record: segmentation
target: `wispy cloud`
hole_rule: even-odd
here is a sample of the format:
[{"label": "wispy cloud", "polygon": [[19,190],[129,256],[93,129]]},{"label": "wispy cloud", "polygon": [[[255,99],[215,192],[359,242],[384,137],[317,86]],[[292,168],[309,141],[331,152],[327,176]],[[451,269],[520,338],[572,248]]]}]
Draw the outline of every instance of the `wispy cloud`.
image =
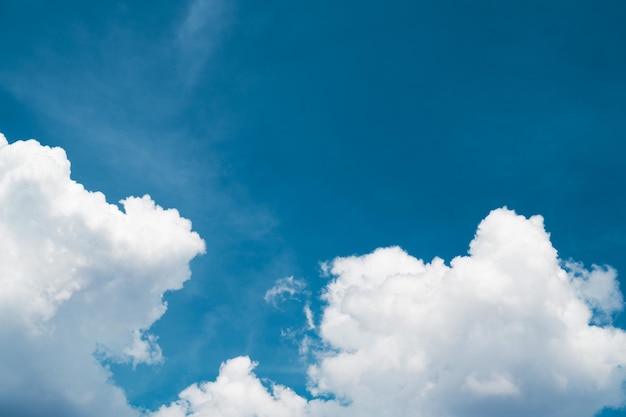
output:
[{"label": "wispy cloud", "polygon": [[246,189],[233,181],[224,181],[225,161],[217,156],[214,145],[229,134],[229,122],[219,114],[194,115],[194,109],[212,107],[211,97],[204,97],[198,105],[193,86],[202,77],[206,77],[203,72],[231,23],[231,6],[221,0],[194,0],[176,9],[177,13],[148,39],[131,25],[112,19],[103,33],[95,34],[85,27],[78,36],[70,37],[64,48],[57,50],[58,45],[45,45],[30,52],[29,59],[10,67],[0,67],[0,87],[12,95],[27,108],[40,116],[48,136],[38,140],[65,146],[71,153],[89,155],[90,162],[75,161],[83,166],[96,166],[107,175],[93,175],[99,187],[111,193],[136,185],[129,193],[150,191],[176,197],[178,206],[197,208],[210,207],[210,217],[215,218],[208,227],[216,229],[223,237],[220,242],[244,237],[255,239],[268,233],[276,223],[271,214],[249,198]]},{"label": "wispy cloud", "polygon": [[197,81],[200,72],[213,53],[215,48],[219,45],[225,30],[229,27],[232,19],[229,15],[233,4],[220,0],[194,0],[190,4],[186,15],[176,32],[176,36],[180,74],[183,78],[186,85],[192,85]]},{"label": "wispy cloud", "polygon": [[307,303],[304,308],[303,311],[304,311],[307,325],[307,330],[313,330],[315,329],[315,325],[313,315],[313,313],[311,309],[310,303]]},{"label": "wispy cloud", "polygon": [[[202,71],[230,24],[229,6],[221,0],[192,0],[180,16],[174,15],[174,22],[164,22],[160,31],[148,39],[134,27],[112,20],[103,34],[91,33],[87,27],[75,34],[66,28],[68,40],[62,48],[57,45],[38,45],[25,61],[0,69],[0,87],[40,115],[45,122],[49,132],[60,138],[68,138],[75,143],[89,144],[105,163],[114,164],[119,170],[137,168],[137,174],[154,176],[153,184],[186,181],[193,175],[184,146],[199,134],[187,125],[180,125],[180,117],[188,111],[194,99],[192,88],[202,75]],[[211,122],[214,130],[201,132],[204,145],[208,147],[220,136],[219,119]],[[219,169],[216,159],[208,165]],[[135,164],[125,163],[131,154]]]},{"label": "wispy cloud", "polygon": [[294,279],[293,275],[285,278],[278,279],[273,287],[265,292],[264,299],[267,303],[271,303],[274,307],[278,307],[280,303],[290,299],[297,299],[297,295],[306,293],[307,285],[305,281]]}]

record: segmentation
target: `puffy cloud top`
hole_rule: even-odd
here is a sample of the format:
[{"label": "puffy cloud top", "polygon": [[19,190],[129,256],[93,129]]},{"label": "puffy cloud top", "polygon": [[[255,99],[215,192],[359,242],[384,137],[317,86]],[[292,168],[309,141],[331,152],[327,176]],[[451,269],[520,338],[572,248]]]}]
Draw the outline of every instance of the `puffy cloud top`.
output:
[{"label": "puffy cloud top", "polygon": [[[39,415],[38,407],[45,411],[47,402],[54,402],[69,415],[94,416],[128,416],[137,414],[127,404],[122,392],[107,382],[109,375],[93,356],[117,361],[152,362],[162,359],[156,338],[145,332],[167,310],[162,298],[165,291],[178,289],[190,275],[188,261],[204,251],[204,243],[197,233],[191,231],[191,223],[174,210],[166,210],[158,206],[147,196],[140,198],[131,197],[121,201],[121,207],[107,203],[102,193],[86,191],[82,185],[70,179],[70,164],[63,149],[44,146],[33,140],[8,143],[2,135],[0,139],[0,289],[0,355],[16,359],[0,361],[0,414],[9,409],[14,413]],[[25,401],[18,407],[21,397],[27,398],[32,390],[46,394],[33,401]]]},{"label": "puffy cloud top", "polygon": [[[626,332],[610,326],[610,314],[624,307],[614,269],[594,267],[590,271],[575,263],[561,263],[539,216],[526,218],[506,209],[493,210],[480,224],[467,255],[454,258],[448,265],[438,257],[428,264],[397,247],[379,249],[368,255],[337,258],[323,268],[333,276],[323,295],[325,303],[318,333],[324,348],[318,350],[318,361],[309,368],[309,388],[315,399],[306,403],[291,396],[282,404],[294,415],[319,416],[342,416],[487,417],[491,416],[590,417],[604,407],[617,407],[624,404],[626,375]],[[232,381],[231,363],[226,362],[216,382],[190,388],[182,393],[179,401],[161,409],[157,417],[178,416],[205,417],[223,415],[225,398],[232,398],[232,388],[225,385],[224,380]],[[246,371],[238,374],[239,393],[254,389],[266,402],[254,401],[254,409],[233,406],[228,416],[245,417],[271,414],[282,399],[268,390],[260,395],[261,382],[251,375],[248,358],[237,358]]]},{"label": "puffy cloud top", "polygon": [[291,390],[281,385],[272,385],[268,390],[254,374],[253,370],[256,365],[247,357],[237,357],[222,364],[219,375],[215,382],[208,382],[198,385],[194,384],[183,391],[180,395],[180,400],[168,407],[163,407],[155,413],[152,417],[180,417],[184,416],[203,417],[300,417],[304,416],[306,401]]},{"label": "puffy cloud top", "polygon": [[623,308],[614,270],[596,267],[590,272],[578,265],[575,271],[560,262],[538,215],[527,219],[507,209],[498,209],[482,221],[470,246],[469,255],[455,258],[447,265],[439,258],[427,264],[396,247],[377,250],[369,255],[334,259],[330,271],[336,277],[328,286],[324,297],[327,302],[320,327],[320,335],[330,348],[324,358],[309,370],[313,392],[328,392],[351,401],[351,414],[364,416],[408,415],[423,416],[589,416],[606,406],[620,406],[625,400],[623,384],[626,380],[626,333],[620,329],[590,325],[594,307],[608,313]]},{"label": "puffy cloud top", "polygon": [[[506,209],[493,210],[480,224],[466,256],[455,257],[448,264],[439,258],[426,262],[396,247],[382,248],[362,256],[336,258],[323,267],[332,276],[325,289],[319,323],[314,327],[310,304],[305,305],[307,328],[318,333],[318,344],[311,343],[309,334],[303,342],[315,353],[307,375],[312,399],[305,399],[288,388],[256,377],[251,359],[242,356],[224,362],[216,381],[193,384],[179,394],[180,399],[149,414],[129,407],[123,392],[111,383],[109,372],[99,360],[153,363],[162,359],[156,338],[147,330],[166,311],[162,293],[179,288],[190,277],[189,261],[204,250],[204,243],[177,211],[160,208],[148,196],[125,198],[120,206],[108,204],[103,194],[90,192],[70,178],[70,164],[62,149],[43,146],[34,140],[10,143],[0,134],[0,358],[0,414],[42,417],[53,413],[69,417],[176,417],[333,416],[492,417],[509,416],[590,417],[603,408],[623,406],[626,400],[626,332],[611,325],[611,316],[624,307],[614,269],[560,261],[539,215],[526,218]],[[281,280],[264,295],[269,303],[304,292],[306,283],[289,278]]]}]

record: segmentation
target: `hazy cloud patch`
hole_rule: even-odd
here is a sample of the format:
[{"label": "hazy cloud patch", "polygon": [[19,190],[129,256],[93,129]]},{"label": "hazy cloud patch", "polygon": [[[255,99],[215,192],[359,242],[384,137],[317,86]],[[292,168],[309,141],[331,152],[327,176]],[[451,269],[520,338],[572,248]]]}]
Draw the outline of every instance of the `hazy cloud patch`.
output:
[{"label": "hazy cloud patch", "polygon": [[186,84],[191,85],[196,82],[202,69],[223,37],[223,32],[230,23],[231,19],[228,15],[232,6],[222,0],[194,0],[189,3],[186,15],[180,24],[176,32],[176,36],[180,73],[183,80]]}]

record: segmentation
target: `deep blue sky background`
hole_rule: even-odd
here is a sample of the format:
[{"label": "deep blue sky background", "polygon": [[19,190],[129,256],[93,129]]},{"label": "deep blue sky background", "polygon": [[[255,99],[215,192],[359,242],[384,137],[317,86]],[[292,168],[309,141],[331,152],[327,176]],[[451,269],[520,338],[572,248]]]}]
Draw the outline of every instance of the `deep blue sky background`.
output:
[{"label": "deep blue sky background", "polygon": [[[196,380],[215,378],[220,361],[244,353],[261,362],[257,372],[304,394],[306,364],[299,360],[295,342],[279,335],[282,328],[303,326],[303,299],[286,302],[279,311],[263,302],[263,295],[276,279],[291,275],[309,282],[313,300],[325,281],[319,277],[319,262],[338,256],[366,253],[380,246],[399,245],[421,259],[463,255],[478,223],[490,210],[505,205],[525,215],[542,214],[561,258],[613,266],[626,272],[626,163],[626,3],[619,1],[357,1],[259,1],[207,2],[212,15],[184,40],[177,31],[190,6],[164,2],[50,2],[31,0],[0,2],[0,129],[11,141],[33,137],[46,144],[65,147],[73,166],[73,177],[89,189],[103,191],[112,203],[128,195],[151,194],[160,205],[178,208],[207,242],[208,254],[193,263],[194,276],[182,291],[168,295],[169,311],[155,327],[167,361],[155,367],[114,366],[115,379],[126,388],[133,403],[150,407],[172,400],[180,390]],[[623,314],[615,324],[626,327]]]}]

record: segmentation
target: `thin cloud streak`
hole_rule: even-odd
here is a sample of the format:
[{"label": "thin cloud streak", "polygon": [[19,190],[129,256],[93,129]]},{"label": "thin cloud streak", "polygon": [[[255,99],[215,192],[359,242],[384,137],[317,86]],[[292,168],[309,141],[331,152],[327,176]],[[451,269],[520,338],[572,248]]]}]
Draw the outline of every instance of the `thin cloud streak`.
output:
[{"label": "thin cloud streak", "polygon": [[204,66],[220,43],[224,33],[230,25],[229,9],[233,5],[222,0],[194,0],[189,5],[187,14],[177,31],[176,42],[178,53],[178,65],[180,73],[185,85],[189,87],[196,83]]},{"label": "thin cloud streak", "polygon": [[[187,164],[184,145],[196,134],[188,127],[180,124],[179,120],[193,102],[193,87],[198,80],[229,25],[228,7],[221,1],[194,0],[184,7],[185,11],[176,22],[164,25],[157,38],[147,39],[135,29],[118,22],[109,24],[104,36],[92,34],[86,29],[79,34],[65,34],[75,46],[58,52],[37,48],[28,60],[12,68],[3,68],[0,72],[0,86],[21,102],[40,113],[52,131],[60,137],[68,137],[79,143],[89,143],[107,161],[125,169],[134,164],[126,164],[128,155],[133,155],[137,173],[156,173],[154,183],[189,180],[195,170]],[[207,146],[219,139],[220,131],[216,128],[205,141]],[[208,162],[219,171],[218,160]]]}]

